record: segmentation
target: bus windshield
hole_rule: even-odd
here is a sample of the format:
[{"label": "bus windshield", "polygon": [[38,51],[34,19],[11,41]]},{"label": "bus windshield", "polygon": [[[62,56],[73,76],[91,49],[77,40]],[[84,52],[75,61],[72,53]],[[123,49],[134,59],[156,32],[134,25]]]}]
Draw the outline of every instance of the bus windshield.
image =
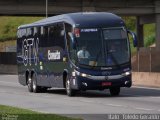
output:
[{"label": "bus windshield", "polygon": [[77,51],[78,63],[82,65],[93,66],[102,67],[115,66],[129,62],[130,55],[128,38],[127,37],[127,33],[125,29],[123,28],[118,28],[100,29],[96,28],[90,29],[86,29],[88,28],[82,29],[82,28],[78,31],[80,32],[78,36],[77,37]]}]

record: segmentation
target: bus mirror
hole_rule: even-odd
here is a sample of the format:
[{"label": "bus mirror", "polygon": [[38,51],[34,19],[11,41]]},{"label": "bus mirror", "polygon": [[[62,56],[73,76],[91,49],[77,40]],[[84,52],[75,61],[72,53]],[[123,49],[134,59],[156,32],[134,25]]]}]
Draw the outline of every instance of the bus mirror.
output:
[{"label": "bus mirror", "polygon": [[133,46],[136,47],[137,47],[137,37],[135,33],[129,30],[127,30],[127,33],[131,35],[133,39]]}]

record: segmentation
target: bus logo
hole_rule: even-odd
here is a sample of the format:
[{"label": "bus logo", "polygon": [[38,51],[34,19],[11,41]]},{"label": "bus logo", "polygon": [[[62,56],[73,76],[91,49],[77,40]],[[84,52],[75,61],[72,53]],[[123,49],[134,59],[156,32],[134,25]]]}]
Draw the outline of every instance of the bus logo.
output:
[{"label": "bus logo", "polygon": [[111,75],[111,72],[107,71],[103,71],[105,72],[102,72],[102,75],[108,76]]},{"label": "bus logo", "polygon": [[49,49],[48,51],[48,60],[60,60],[60,51],[56,50],[53,52],[52,53]]},{"label": "bus logo", "polygon": [[27,66],[29,63],[30,67],[32,64],[32,60],[35,65],[37,65],[38,61],[38,47],[39,41],[38,37],[35,41],[34,38],[30,38],[28,39],[24,39],[23,43],[22,44],[22,56],[24,65]]}]

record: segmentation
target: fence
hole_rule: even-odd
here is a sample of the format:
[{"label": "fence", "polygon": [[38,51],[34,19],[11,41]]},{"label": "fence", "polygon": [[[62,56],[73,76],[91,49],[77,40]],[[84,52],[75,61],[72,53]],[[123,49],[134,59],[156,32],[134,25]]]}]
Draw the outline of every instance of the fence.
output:
[{"label": "fence", "polygon": [[153,47],[154,48],[141,48],[137,54],[137,55],[133,57],[135,58],[132,58],[132,65],[133,71],[140,72],[160,72],[160,50]]}]

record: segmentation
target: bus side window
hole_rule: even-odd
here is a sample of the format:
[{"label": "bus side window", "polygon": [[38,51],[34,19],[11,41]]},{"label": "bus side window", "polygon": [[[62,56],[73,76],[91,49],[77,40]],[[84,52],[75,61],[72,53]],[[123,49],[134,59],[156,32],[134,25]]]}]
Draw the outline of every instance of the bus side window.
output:
[{"label": "bus side window", "polygon": [[48,29],[48,43],[47,41],[48,46],[51,46],[49,47],[54,46],[55,40],[54,30],[54,26],[49,26]]},{"label": "bus side window", "polygon": [[48,29],[49,29],[48,33],[49,32],[48,42],[48,46],[52,47],[50,46],[56,46],[62,48],[64,51],[65,46],[64,39],[64,34],[60,34],[62,33],[63,30],[64,32],[63,24],[55,24],[51,26],[50,25]]},{"label": "bus side window", "polygon": [[67,44],[66,42],[68,51],[71,61],[72,60],[73,63],[75,63],[76,57],[76,55],[77,57],[76,52],[73,48],[72,42],[71,38],[69,34],[72,34],[72,26],[69,24],[65,23],[66,37]]},{"label": "bus side window", "polygon": [[41,28],[39,27],[34,27],[34,34],[33,32],[34,36],[33,34],[35,42],[37,42],[39,47],[39,43],[39,42],[41,38],[40,32]]},{"label": "bus side window", "polygon": [[56,41],[55,39],[56,43],[55,41],[56,46],[58,46],[62,48],[64,51],[65,45],[64,38],[64,34],[61,33],[65,30],[64,29],[63,24],[60,24],[60,23],[56,25],[55,28],[55,37]]},{"label": "bus side window", "polygon": [[35,28],[27,28],[26,38],[27,37],[28,38],[32,38],[33,37],[34,29]]},{"label": "bus side window", "polygon": [[17,41],[17,54],[20,55],[22,54],[22,49],[23,45],[22,47],[23,44],[22,44],[24,36],[26,35],[26,29],[19,29],[17,33],[17,38],[18,36]]},{"label": "bus side window", "polygon": [[34,33],[33,33],[35,37],[38,37],[40,33],[40,27],[34,27]]},{"label": "bus side window", "polygon": [[48,34],[48,27],[46,26],[41,26],[40,29],[40,47],[49,47],[47,46]]},{"label": "bus side window", "polygon": [[41,25],[40,30],[40,39],[39,43],[40,41],[39,46],[42,47],[43,47],[43,37],[44,33],[44,29]]}]

